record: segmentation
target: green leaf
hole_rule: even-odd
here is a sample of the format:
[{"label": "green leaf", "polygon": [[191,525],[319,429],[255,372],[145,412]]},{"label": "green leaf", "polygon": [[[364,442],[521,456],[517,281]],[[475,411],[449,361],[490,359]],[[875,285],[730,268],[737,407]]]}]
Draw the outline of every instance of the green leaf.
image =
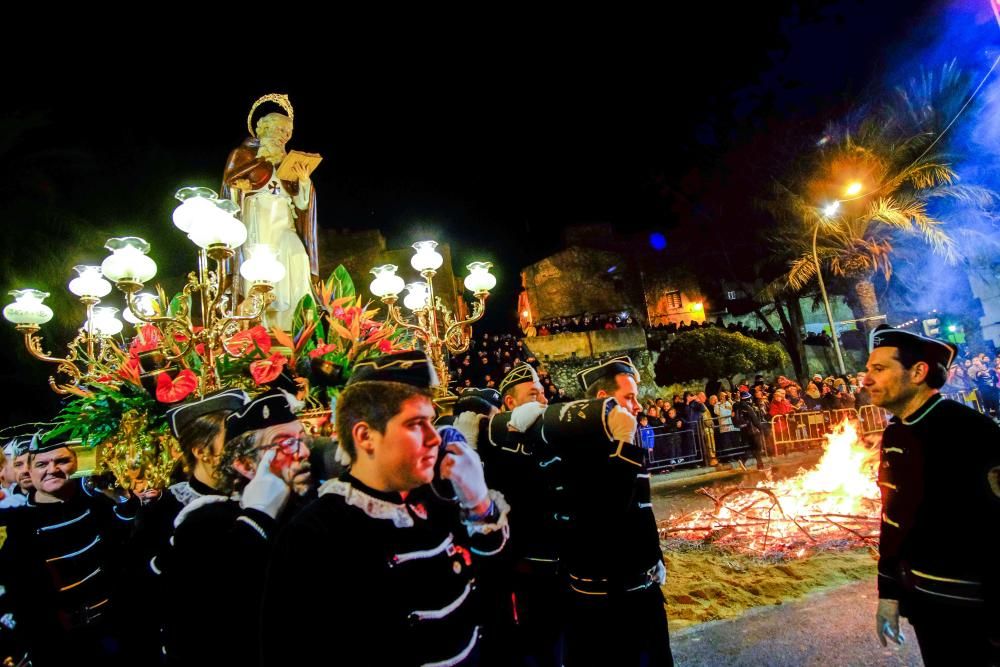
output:
[{"label": "green leaf", "polygon": [[352,297],[356,295],[355,285],[349,273],[343,265],[338,265],[333,272],[327,282],[328,289],[335,297],[333,298]]},{"label": "green leaf", "polygon": [[293,315],[292,332],[296,335],[304,329],[309,324],[318,320],[319,316],[318,309],[314,300],[311,294],[306,294],[300,300]]}]

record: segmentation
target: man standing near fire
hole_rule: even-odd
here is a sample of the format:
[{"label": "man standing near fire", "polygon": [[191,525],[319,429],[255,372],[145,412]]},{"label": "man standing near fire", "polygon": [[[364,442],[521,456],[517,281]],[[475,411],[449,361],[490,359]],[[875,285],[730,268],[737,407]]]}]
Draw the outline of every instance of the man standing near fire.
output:
[{"label": "man standing near fire", "polygon": [[870,391],[873,403],[886,409],[894,415],[882,438],[879,478],[883,503],[878,570],[878,604],[875,629],[880,643],[905,641],[899,626],[900,615],[908,618],[914,629],[925,665],[1000,665],[1000,580],[995,546],[996,528],[1000,523],[1000,427],[989,418],[939,394],[957,350],[951,344],[882,325],[872,332],[864,386]]}]

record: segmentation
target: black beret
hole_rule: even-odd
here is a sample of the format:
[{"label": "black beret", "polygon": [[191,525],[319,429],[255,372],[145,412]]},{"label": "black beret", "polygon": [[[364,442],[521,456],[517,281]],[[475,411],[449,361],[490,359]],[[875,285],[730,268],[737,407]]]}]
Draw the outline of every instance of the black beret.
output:
[{"label": "black beret", "polygon": [[893,347],[906,350],[929,364],[939,364],[945,369],[949,368],[957,353],[958,349],[956,345],[885,325],[881,325],[870,333],[870,350],[880,347]]},{"label": "black beret", "polygon": [[46,432],[40,431],[33,435],[28,448],[28,452],[32,454],[37,454],[51,451],[62,448],[69,448],[71,441],[63,435],[58,436],[48,441],[44,439]]},{"label": "black beret", "polygon": [[280,390],[273,390],[260,395],[252,400],[238,411],[231,414],[226,418],[225,427],[227,441],[250,431],[262,429],[271,426],[289,423],[297,419],[290,406],[286,394]]},{"label": "black beret", "polygon": [[612,378],[620,374],[627,374],[633,376],[636,382],[640,382],[640,373],[628,355],[610,359],[595,366],[582,370],[576,374],[577,380],[584,392],[596,382],[604,378]]},{"label": "black beret", "polygon": [[179,432],[186,426],[200,417],[214,412],[225,411],[235,412],[243,408],[250,400],[248,395],[242,389],[230,389],[209,394],[200,399],[190,401],[171,408],[165,413],[172,432],[175,437],[179,437]]},{"label": "black beret", "polygon": [[500,393],[497,390],[490,388],[479,389],[470,387],[463,390],[455,403],[453,410],[453,414],[457,415],[465,412],[473,412],[477,414],[489,415],[493,408],[499,409],[502,405]]},{"label": "black beret", "polygon": [[501,381],[498,388],[500,393],[505,392],[508,387],[527,382],[535,383],[540,381],[539,377],[535,369],[531,366],[523,362],[514,366]]},{"label": "black beret", "polygon": [[358,363],[354,365],[352,374],[347,384],[348,386],[361,382],[396,382],[410,385],[423,389],[429,389],[437,386],[439,381],[436,371],[426,353],[420,350],[410,350],[397,353],[384,355],[372,360]]}]

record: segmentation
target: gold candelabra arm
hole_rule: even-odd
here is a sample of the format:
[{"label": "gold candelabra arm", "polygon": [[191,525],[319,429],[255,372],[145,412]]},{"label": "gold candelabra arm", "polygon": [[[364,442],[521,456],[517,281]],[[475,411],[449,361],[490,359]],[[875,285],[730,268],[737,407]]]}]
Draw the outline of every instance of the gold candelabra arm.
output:
[{"label": "gold candelabra arm", "polygon": [[426,330],[418,324],[414,324],[406,320],[401,311],[395,304],[397,298],[393,297],[388,297],[381,299],[386,306],[389,318],[397,325],[412,331],[425,341],[428,334]]},{"label": "gold candelabra arm", "polygon": [[248,300],[252,300],[252,308],[251,312],[243,315],[237,315],[233,314],[221,319],[213,328],[223,331],[228,325],[234,322],[248,322],[262,319],[268,305],[276,298],[274,294],[272,286],[260,284],[252,287],[247,297]]},{"label": "gold candelabra arm", "polygon": [[[188,308],[186,300],[182,300],[181,308],[181,312],[173,316],[165,315],[158,315],[148,316],[143,313],[135,300],[135,295],[142,287],[141,283],[140,284],[128,285],[123,289],[126,299],[126,304],[135,318],[144,323],[156,325],[162,329],[164,325],[173,324],[186,328],[185,319],[188,313]],[[185,286],[183,292],[186,296],[190,296],[190,291],[191,283]],[[169,303],[165,305],[169,308]]]},{"label": "gold candelabra arm", "polygon": [[61,395],[71,394],[71,389],[79,385],[83,375],[82,371],[76,364],[78,357],[77,346],[71,344],[69,354],[64,358],[54,357],[44,351],[41,337],[37,335],[39,327],[31,325],[21,325],[16,328],[21,331],[24,337],[25,347],[31,356],[43,362],[57,364],[56,372],[68,376],[71,381],[66,384],[57,383],[54,376],[49,377],[49,384],[53,391]]},{"label": "gold candelabra arm", "polygon": [[[467,318],[463,320],[451,321],[446,329],[444,339],[447,343],[450,351],[455,354],[463,352],[467,349],[469,344],[468,337],[462,335],[464,329],[482,318],[485,312],[486,293],[477,293],[472,314]],[[452,341],[455,341],[454,347]]]}]

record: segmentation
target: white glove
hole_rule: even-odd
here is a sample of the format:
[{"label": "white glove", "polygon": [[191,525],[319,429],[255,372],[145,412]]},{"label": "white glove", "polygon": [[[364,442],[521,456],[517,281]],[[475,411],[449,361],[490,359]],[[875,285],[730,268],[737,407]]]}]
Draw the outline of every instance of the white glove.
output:
[{"label": "white glove", "polygon": [[270,466],[276,451],[272,449],[266,452],[258,463],[255,475],[246,486],[241,494],[240,505],[246,509],[257,509],[275,520],[290,496],[291,489],[285,481],[271,471]]},{"label": "white glove", "polygon": [[477,449],[480,424],[487,416],[468,411],[462,413],[455,418],[453,425],[465,438],[472,448]]},{"label": "white glove", "polygon": [[634,443],[635,433],[637,426],[637,419],[631,412],[620,406],[615,406],[608,415],[607,420],[608,427],[611,432],[613,441],[622,441],[630,443]]},{"label": "white glove", "polygon": [[899,625],[899,605],[898,601],[889,599],[879,599],[876,614],[876,631],[879,641],[883,647],[887,646],[887,638],[900,645],[904,643],[905,639],[900,630]]},{"label": "white glove", "polygon": [[488,497],[488,490],[485,480],[481,461],[476,451],[463,442],[451,442],[447,446],[445,455],[441,464],[441,478],[451,480],[460,504],[463,508],[472,509],[484,502]]},{"label": "white glove", "polygon": [[514,430],[524,433],[528,431],[532,426],[543,414],[547,406],[535,401],[531,401],[513,409],[508,425]]}]

